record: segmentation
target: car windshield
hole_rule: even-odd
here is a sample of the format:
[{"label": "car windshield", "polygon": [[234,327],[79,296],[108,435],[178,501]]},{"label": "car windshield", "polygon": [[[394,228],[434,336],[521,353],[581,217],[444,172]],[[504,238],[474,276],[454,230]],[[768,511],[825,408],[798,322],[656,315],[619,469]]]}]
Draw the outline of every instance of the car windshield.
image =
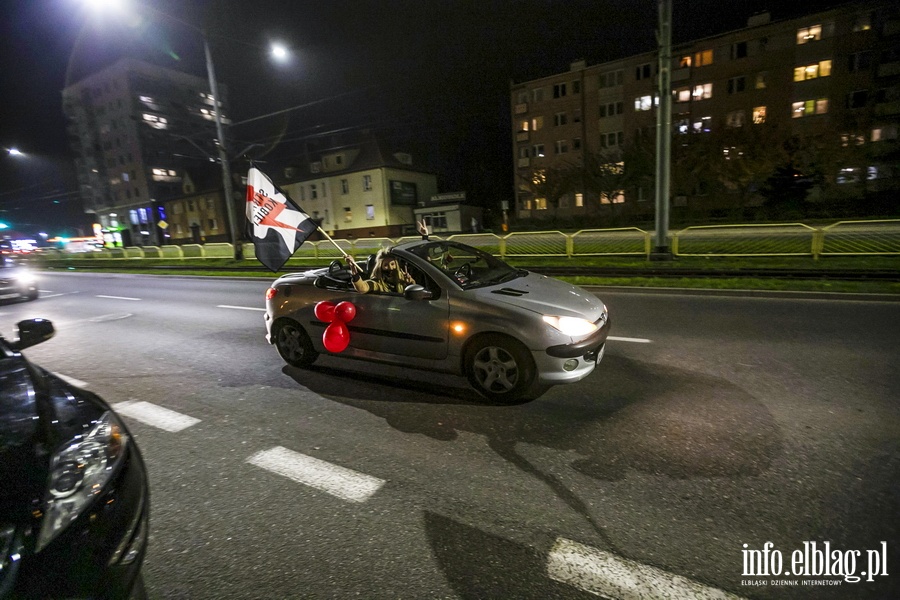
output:
[{"label": "car windshield", "polygon": [[452,280],[463,289],[468,289],[504,283],[527,274],[526,271],[514,268],[492,255],[475,248],[455,242],[435,241],[413,248],[411,252],[445,273]]}]

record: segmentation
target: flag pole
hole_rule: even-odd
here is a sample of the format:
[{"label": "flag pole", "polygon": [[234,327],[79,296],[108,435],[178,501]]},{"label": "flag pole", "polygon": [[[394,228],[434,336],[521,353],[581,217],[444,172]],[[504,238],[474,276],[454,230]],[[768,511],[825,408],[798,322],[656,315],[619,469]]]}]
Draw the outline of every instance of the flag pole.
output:
[{"label": "flag pole", "polygon": [[353,257],[346,253],[343,248],[338,245],[336,241],[327,234],[321,227],[317,225],[317,230],[329,241],[340,251],[344,258],[349,260],[351,262],[358,268],[360,268],[353,258]]}]

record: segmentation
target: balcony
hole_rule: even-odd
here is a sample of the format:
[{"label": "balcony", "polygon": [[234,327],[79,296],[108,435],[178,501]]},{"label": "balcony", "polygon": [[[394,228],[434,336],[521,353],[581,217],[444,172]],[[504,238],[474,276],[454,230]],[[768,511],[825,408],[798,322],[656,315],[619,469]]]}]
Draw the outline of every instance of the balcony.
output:
[{"label": "balcony", "polygon": [[527,131],[519,131],[518,133],[517,131],[515,138],[517,142],[525,142],[529,141],[529,132]]},{"label": "balcony", "polygon": [[530,166],[530,158],[518,158],[517,161],[517,167],[520,168],[525,168]]},{"label": "balcony", "polygon": [[527,113],[528,111],[528,107],[527,103],[520,103],[515,105],[514,110],[514,114],[518,115]]}]

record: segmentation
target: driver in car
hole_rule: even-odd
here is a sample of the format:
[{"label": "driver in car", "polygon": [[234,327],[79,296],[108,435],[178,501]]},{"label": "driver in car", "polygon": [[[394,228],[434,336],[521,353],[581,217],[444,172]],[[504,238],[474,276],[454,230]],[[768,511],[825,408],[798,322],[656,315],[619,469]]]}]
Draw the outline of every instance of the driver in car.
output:
[{"label": "driver in car", "polygon": [[381,249],[376,256],[375,265],[372,271],[370,279],[363,279],[356,263],[348,260],[352,276],[352,282],[356,290],[361,293],[375,292],[380,293],[402,293],[407,286],[415,283],[415,281],[405,268],[401,269],[397,258]]}]

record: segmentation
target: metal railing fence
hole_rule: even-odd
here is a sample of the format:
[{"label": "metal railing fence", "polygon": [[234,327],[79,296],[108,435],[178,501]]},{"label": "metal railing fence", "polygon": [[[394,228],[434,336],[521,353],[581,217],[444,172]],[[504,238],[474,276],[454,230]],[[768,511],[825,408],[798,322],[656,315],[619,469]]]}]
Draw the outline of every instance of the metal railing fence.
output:
[{"label": "metal railing fence", "polygon": [[[675,256],[744,257],[779,256],[809,256],[817,260],[820,256],[887,255],[900,255],[900,218],[895,220],[841,221],[825,226],[815,227],[801,223],[692,226],[671,233],[671,247]],[[653,233],[634,227],[609,229],[587,229],[568,234],[557,231],[514,232],[503,235],[488,233],[459,234],[446,237],[430,236],[434,239],[457,240],[501,257],[647,256],[651,253]],[[115,248],[107,248],[94,252],[69,253],[62,250],[46,249],[42,254],[48,258],[167,259],[233,258],[233,246],[228,243],[211,243],[206,245],[195,244]],[[406,237],[397,239],[385,238],[334,239],[344,251],[356,257],[375,253],[379,248],[419,238]],[[306,241],[295,253],[293,259],[317,261],[337,259],[342,255],[332,242],[327,241]],[[245,258],[255,258],[253,243],[244,243]]]}]

